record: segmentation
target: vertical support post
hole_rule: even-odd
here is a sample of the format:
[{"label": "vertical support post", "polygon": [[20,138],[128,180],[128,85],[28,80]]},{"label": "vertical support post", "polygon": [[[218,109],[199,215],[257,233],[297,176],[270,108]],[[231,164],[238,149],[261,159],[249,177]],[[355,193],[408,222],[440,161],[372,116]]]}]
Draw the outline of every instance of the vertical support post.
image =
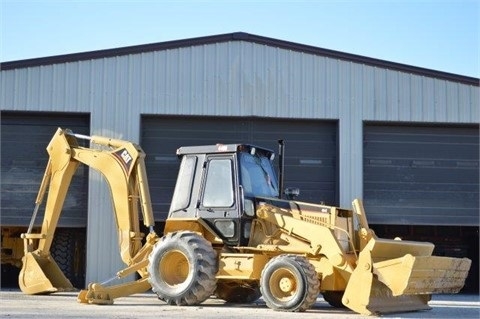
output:
[{"label": "vertical support post", "polygon": [[284,159],[285,145],[284,140],[280,139],[282,140],[278,140],[279,148],[279,188],[279,199],[282,199],[282,195],[284,191]]}]

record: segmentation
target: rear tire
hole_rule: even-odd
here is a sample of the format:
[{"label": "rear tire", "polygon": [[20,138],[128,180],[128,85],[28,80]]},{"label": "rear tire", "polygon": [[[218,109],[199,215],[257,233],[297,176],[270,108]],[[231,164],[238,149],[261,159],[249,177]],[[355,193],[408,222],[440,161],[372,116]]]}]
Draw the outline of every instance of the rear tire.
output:
[{"label": "rear tire", "polygon": [[201,303],[210,297],[214,292],[216,288],[216,280],[215,276],[218,268],[215,251],[207,240],[196,233],[185,231],[167,233],[154,247],[149,257],[149,263],[147,267],[149,275],[149,282],[157,296],[168,304],[181,306],[190,305],[196,305]]},{"label": "rear tire", "polygon": [[318,296],[320,283],[314,267],[305,257],[296,255],[281,255],[270,260],[266,265],[262,272],[260,282],[260,287],[263,298],[269,308],[279,311],[302,312],[312,307]]},{"label": "rear tire", "polygon": [[216,289],[215,294],[217,298],[222,299],[229,303],[252,303],[257,300],[261,297],[261,293],[258,284],[244,284],[236,282],[219,282]]}]

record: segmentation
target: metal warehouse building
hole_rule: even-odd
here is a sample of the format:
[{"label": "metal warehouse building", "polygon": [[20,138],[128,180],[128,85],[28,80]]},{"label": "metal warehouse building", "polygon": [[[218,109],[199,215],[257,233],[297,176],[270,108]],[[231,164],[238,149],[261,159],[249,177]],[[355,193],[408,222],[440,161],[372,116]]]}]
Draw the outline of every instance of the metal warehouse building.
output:
[{"label": "metal warehouse building", "polygon": [[[436,255],[469,256],[474,262],[468,285],[478,288],[479,170],[479,79],[370,58],[244,33],[231,33],[190,39],[2,63],[0,77],[1,135],[1,186],[2,226],[28,225],[47,159],[45,148],[57,127],[67,127],[79,133],[125,139],[140,143],[148,155],[146,160],[155,217],[160,226],[167,214],[179,164],[174,151],[180,146],[218,143],[247,142],[275,149],[278,138],[286,141],[286,187],[300,187],[300,200],[320,202],[349,208],[354,197],[363,198],[370,225],[381,236],[433,241],[437,246]],[[104,281],[124,267],[119,254],[109,191],[99,173],[85,168],[79,170],[65,205],[66,213],[59,225],[86,232],[86,281]]]}]

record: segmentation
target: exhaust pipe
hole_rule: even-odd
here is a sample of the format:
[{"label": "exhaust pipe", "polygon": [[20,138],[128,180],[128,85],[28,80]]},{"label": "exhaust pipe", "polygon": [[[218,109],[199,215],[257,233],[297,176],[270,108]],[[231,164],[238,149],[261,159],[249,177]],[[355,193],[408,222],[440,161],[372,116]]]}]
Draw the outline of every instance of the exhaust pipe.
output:
[{"label": "exhaust pipe", "polygon": [[279,149],[279,186],[278,184],[279,192],[279,199],[282,199],[282,197],[284,190],[284,160],[285,144],[283,139],[279,140],[278,139]]}]

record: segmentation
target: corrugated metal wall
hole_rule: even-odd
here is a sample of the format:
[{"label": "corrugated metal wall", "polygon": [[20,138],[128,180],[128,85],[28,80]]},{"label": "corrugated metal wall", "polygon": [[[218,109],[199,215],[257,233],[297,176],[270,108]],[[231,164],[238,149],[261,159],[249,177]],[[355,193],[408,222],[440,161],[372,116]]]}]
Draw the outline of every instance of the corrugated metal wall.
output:
[{"label": "corrugated metal wall", "polygon": [[[396,71],[243,41],[232,41],[129,55],[0,71],[0,106],[2,110],[80,112],[89,112],[91,116],[91,133],[139,141],[140,125],[140,114],[249,116],[312,119],[339,119],[339,163],[340,205],[349,207],[351,199],[362,195],[362,121],[395,121],[469,123],[479,123],[479,87]],[[89,187],[89,210],[87,270],[87,281],[103,280],[122,267],[116,242],[104,238],[116,238],[108,192],[98,173],[92,172]],[[108,263],[98,262],[110,256]]]},{"label": "corrugated metal wall", "polygon": [[[440,122],[471,123],[478,122],[478,87],[338,60],[250,43],[238,41],[93,60],[1,71],[1,108],[12,110],[39,110],[81,112],[103,108],[129,110],[133,113],[250,116],[335,119],[342,118],[354,109],[358,112],[355,117],[361,120]],[[122,121],[130,115],[126,112],[111,117],[116,121]]]}]

